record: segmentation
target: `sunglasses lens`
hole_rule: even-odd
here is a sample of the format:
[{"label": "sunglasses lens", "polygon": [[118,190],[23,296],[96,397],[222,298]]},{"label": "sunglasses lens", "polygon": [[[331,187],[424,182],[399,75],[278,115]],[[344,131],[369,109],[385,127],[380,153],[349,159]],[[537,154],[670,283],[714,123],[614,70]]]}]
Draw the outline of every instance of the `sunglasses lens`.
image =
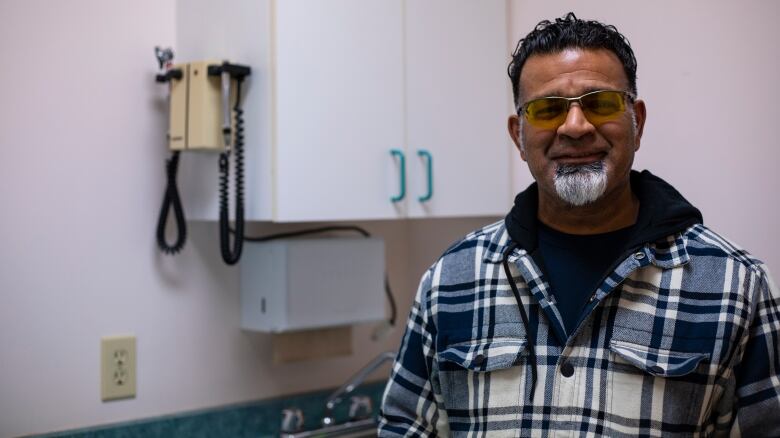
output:
[{"label": "sunglasses lens", "polygon": [[[585,116],[590,123],[597,126],[606,122],[618,119],[625,110],[624,92],[605,90],[590,93],[578,98]],[[531,125],[543,129],[556,129],[565,122],[569,107],[569,101],[578,99],[569,99],[557,97],[548,97],[531,101],[526,104],[525,117]]]},{"label": "sunglasses lens", "polygon": [[589,94],[581,98],[582,107],[586,117],[590,122],[596,125],[609,121],[617,119],[625,110],[625,104],[622,93],[614,91],[601,91],[595,93]]},{"label": "sunglasses lens", "polygon": [[552,97],[550,98],[544,98],[532,101],[527,104],[526,113],[526,117],[530,124],[537,127],[545,129],[554,128],[562,124],[566,117],[568,105],[568,103],[565,99]]}]

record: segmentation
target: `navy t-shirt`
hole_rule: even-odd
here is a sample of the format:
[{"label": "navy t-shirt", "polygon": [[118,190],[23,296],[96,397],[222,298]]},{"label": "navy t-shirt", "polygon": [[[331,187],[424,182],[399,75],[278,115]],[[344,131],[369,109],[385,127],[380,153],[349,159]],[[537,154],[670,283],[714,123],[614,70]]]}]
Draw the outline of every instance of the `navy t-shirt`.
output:
[{"label": "navy t-shirt", "polygon": [[554,230],[538,222],[538,239],[544,271],[554,297],[557,308],[562,316],[567,334],[571,335],[578,325],[583,310],[589,299],[605,276],[612,265],[625,249],[633,227],[625,228],[607,233],[591,235],[573,235]]}]

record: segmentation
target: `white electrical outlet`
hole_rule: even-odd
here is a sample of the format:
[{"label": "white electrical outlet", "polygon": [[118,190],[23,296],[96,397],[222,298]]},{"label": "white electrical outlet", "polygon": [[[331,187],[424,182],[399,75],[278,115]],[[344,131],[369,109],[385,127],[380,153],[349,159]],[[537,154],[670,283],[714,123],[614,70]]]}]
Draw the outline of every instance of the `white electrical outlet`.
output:
[{"label": "white electrical outlet", "polygon": [[101,397],[103,401],[135,397],[136,393],[136,338],[131,335],[126,336],[110,336],[101,338]]}]

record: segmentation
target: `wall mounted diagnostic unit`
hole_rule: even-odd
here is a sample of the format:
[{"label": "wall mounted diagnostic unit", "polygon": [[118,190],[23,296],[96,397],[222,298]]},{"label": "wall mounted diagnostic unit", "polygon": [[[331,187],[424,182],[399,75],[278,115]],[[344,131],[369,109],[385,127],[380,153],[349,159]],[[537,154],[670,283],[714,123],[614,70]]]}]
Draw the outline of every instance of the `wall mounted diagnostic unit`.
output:
[{"label": "wall mounted diagnostic unit", "polygon": [[[180,151],[202,151],[219,153],[220,210],[219,214],[220,243],[223,260],[228,264],[235,264],[240,258],[243,243],[244,213],[243,175],[244,167],[243,111],[241,107],[241,95],[242,83],[251,72],[250,67],[223,61],[200,61],[174,65],[172,49],[161,49],[155,48],[160,70],[156,77],[156,82],[169,84],[169,117],[168,146],[172,154],[166,165],[167,185],[157,227],[158,246],[165,254],[175,254],[183,248],[186,238],[186,223],[176,183]],[[230,229],[228,207],[228,182],[231,157],[234,157],[235,219],[235,229]],[[174,212],[177,229],[176,243],[169,244],[164,233],[171,207]],[[230,240],[230,233],[234,234],[232,247]]]}]

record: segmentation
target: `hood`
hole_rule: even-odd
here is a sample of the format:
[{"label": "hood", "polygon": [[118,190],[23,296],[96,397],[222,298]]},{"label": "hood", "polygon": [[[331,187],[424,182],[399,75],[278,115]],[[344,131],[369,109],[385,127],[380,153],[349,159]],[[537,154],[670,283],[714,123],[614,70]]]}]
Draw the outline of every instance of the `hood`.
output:
[{"label": "hood", "polygon": [[[638,218],[626,248],[631,248],[664,238],[674,233],[680,232],[697,223],[702,223],[702,216],[699,210],[691,204],[673,187],[665,181],[646,170],[639,172],[632,170],[630,176],[631,188],[640,201]],[[513,207],[505,219],[506,228],[513,241],[530,253],[537,249],[537,230],[538,186],[534,183],[516,196]]]}]

